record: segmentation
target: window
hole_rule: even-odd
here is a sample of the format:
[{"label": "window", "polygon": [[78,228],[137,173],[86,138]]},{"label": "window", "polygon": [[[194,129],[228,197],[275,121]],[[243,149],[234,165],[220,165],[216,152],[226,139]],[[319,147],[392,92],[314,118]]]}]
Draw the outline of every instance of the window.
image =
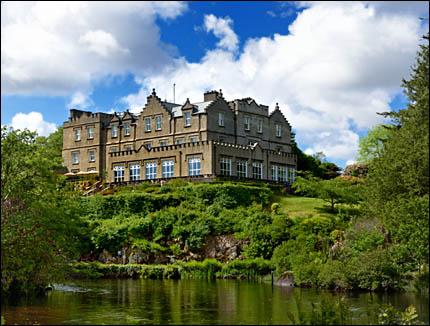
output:
[{"label": "window", "polygon": [[160,146],[164,146],[162,147],[167,146],[167,142],[166,141],[162,141],[160,144],[162,145]]},{"label": "window", "polygon": [[195,137],[191,137],[190,140],[192,142],[196,142],[199,140]]},{"label": "window", "polygon": [[126,151],[132,151],[132,147],[128,146],[126,147]]},{"label": "window", "polygon": [[287,167],[281,166],[278,167],[278,171],[279,181],[282,182],[286,182],[288,181],[287,176],[288,178],[287,171]]},{"label": "window", "polygon": [[79,162],[79,154],[77,153],[73,153],[73,164],[78,164]]},{"label": "window", "polygon": [[95,151],[91,151],[89,152],[90,156],[90,162],[94,162],[95,160]]},{"label": "window", "polygon": [[138,164],[130,164],[130,181],[136,181],[140,180],[140,165]]},{"label": "window", "polygon": [[149,143],[144,145],[148,148],[146,149],[150,150],[151,148],[151,144]]},{"label": "window", "polygon": [[257,130],[258,133],[262,133],[263,131],[263,120],[259,119],[258,121]]},{"label": "window", "polygon": [[278,181],[278,166],[274,165],[272,165],[271,170],[271,179],[274,181]]},{"label": "window", "polygon": [[264,164],[255,162],[252,164],[253,172],[253,178],[256,179],[262,179],[263,177],[263,165]]},{"label": "window", "polygon": [[93,133],[93,127],[89,127],[88,130],[88,139],[92,139],[94,138]]},{"label": "window", "polygon": [[149,117],[147,118],[145,118],[145,130],[146,132],[150,132],[151,130],[151,118]]},{"label": "window", "polygon": [[118,126],[114,125],[112,127],[112,137],[117,137],[117,127]]},{"label": "window", "polygon": [[224,126],[224,113],[218,113],[218,122],[219,126],[225,127]]},{"label": "window", "polygon": [[186,112],[185,115],[185,126],[189,126],[191,125],[191,121],[190,116],[191,118],[191,114],[190,112]]},{"label": "window", "polygon": [[189,160],[188,158],[189,176],[200,175],[200,158],[190,158]]},{"label": "window", "polygon": [[183,140],[179,139],[177,140],[177,144],[182,144],[183,142]]},{"label": "window", "polygon": [[293,168],[288,168],[289,184],[293,184],[295,181],[295,169]]},{"label": "window", "polygon": [[79,141],[81,140],[80,137],[81,131],[82,130],[79,129],[75,130],[75,141]]},{"label": "window", "polygon": [[237,164],[237,176],[242,178],[246,178],[247,176],[247,162],[245,161],[238,161]]},{"label": "window", "polygon": [[124,180],[124,166],[122,165],[120,166],[115,166],[114,169],[114,182],[123,182]]},{"label": "window", "polygon": [[146,179],[155,179],[156,177],[156,162],[150,162],[146,163]]},{"label": "window", "polygon": [[231,176],[232,174],[232,160],[227,158],[221,158],[220,163],[220,174],[222,175],[226,175]]},{"label": "window", "polygon": [[125,130],[124,128],[125,134],[126,136],[130,135],[130,123],[128,122],[126,123],[125,124]]},{"label": "window", "polygon": [[161,117],[158,116],[155,118],[156,122],[156,130],[161,130]]},{"label": "window", "polygon": [[245,116],[244,119],[244,126],[245,130],[250,130],[250,118],[247,116]]},{"label": "window", "polygon": [[287,173],[288,173],[287,169],[289,168],[282,166],[272,165],[271,169],[272,173],[272,180],[282,182],[286,182],[288,181],[287,177],[288,177]]},{"label": "window", "polygon": [[281,126],[280,124],[276,124],[276,135],[277,137],[281,137]]},{"label": "window", "polygon": [[111,148],[111,152],[113,153],[117,152],[117,148],[116,147],[112,147],[114,148]]},{"label": "window", "polygon": [[174,164],[173,160],[162,161],[162,178],[169,178],[173,177],[174,169]]}]

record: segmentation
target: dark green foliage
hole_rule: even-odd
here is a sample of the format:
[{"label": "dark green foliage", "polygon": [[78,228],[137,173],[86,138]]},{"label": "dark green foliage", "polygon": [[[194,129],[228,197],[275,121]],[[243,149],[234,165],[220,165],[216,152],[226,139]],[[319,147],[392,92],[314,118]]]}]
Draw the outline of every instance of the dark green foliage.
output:
[{"label": "dark green foliage", "polygon": [[2,199],[1,222],[1,257],[2,279],[2,295],[30,295],[41,292],[51,282],[61,281],[66,275],[68,268],[64,263],[73,258],[78,248],[82,249],[86,247],[86,224],[81,222],[78,218],[80,211],[76,208],[76,198],[66,196],[61,186],[64,180],[55,173],[61,165],[61,139],[58,132],[46,138],[36,138],[36,134],[27,130],[19,131],[2,127],[1,138],[1,150],[2,154],[1,165],[1,195]]},{"label": "dark green foliage", "polygon": [[428,33],[419,52],[409,80],[403,80],[403,86],[410,102],[408,103],[407,108],[397,112],[383,113],[391,119],[389,133],[379,156],[372,161],[367,180],[366,203],[367,215],[380,219],[395,242],[407,246],[410,256],[410,267],[416,271],[421,263],[429,264],[429,212],[428,208],[429,204],[429,58]]}]

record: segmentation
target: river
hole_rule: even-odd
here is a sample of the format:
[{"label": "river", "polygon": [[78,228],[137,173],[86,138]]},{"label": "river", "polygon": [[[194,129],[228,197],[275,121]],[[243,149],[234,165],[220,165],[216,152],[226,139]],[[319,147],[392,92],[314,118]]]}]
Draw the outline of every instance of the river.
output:
[{"label": "river", "polygon": [[318,304],[323,296],[336,301],[338,296],[345,296],[345,301],[351,305],[354,316],[353,324],[367,323],[366,308],[370,299],[374,303],[390,303],[402,310],[411,304],[415,306],[423,322],[429,324],[429,296],[410,293],[392,293],[376,294],[361,292],[339,294],[334,292],[311,289],[272,287],[271,283],[231,280],[188,280],[103,279],[99,280],[86,280],[63,285],[57,285],[55,290],[49,292],[47,296],[35,299],[29,303],[21,303],[15,306],[2,304],[1,314],[5,317],[7,324],[76,324],[80,325],[101,324],[126,324],[130,325],[149,324],[290,324],[287,313],[297,311],[296,299],[300,297],[303,304],[303,311],[307,312],[311,311],[311,302]]}]

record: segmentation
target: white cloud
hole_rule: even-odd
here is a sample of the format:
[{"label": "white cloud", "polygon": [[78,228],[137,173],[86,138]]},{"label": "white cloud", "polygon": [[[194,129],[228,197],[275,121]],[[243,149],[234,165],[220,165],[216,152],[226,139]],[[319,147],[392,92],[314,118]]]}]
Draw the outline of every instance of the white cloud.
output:
[{"label": "white cloud", "polygon": [[106,57],[111,54],[118,51],[125,53],[131,52],[127,49],[124,49],[119,46],[117,41],[111,34],[101,30],[97,30],[95,31],[89,31],[84,35],[79,38],[79,42],[87,46],[89,51],[97,54],[103,57]]},{"label": "white cloud", "polygon": [[125,2],[2,2],[1,19],[1,90],[3,94],[69,95],[77,91],[90,91],[93,82],[104,76],[130,72],[140,74],[151,73],[172,62],[172,54],[177,53],[177,49],[160,41],[160,32],[155,22],[155,18],[172,19],[183,13],[188,8],[185,2]]},{"label": "white cloud", "polygon": [[81,92],[75,92],[72,96],[70,101],[67,105],[67,108],[72,109],[86,109],[94,105],[94,103],[91,99],[88,94],[85,94]]},{"label": "white cloud", "polygon": [[216,44],[221,48],[231,51],[236,51],[238,44],[239,40],[232,28],[233,22],[228,16],[224,18],[218,18],[212,14],[204,16],[204,26],[207,32],[213,32],[216,37],[221,40]]},{"label": "white cloud", "polygon": [[159,96],[163,98],[171,94],[171,85],[176,81],[176,102],[184,102],[187,97],[196,102],[201,101],[203,91],[223,88],[224,97],[229,100],[251,96],[258,102],[268,105],[273,109],[275,103],[279,102],[280,107],[296,132],[296,139],[300,146],[316,152],[323,151],[328,158],[346,161],[354,158],[358,145],[358,132],[383,121],[375,112],[390,111],[389,103],[393,97],[401,92],[400,86],[402,78],[409,76],[410,66],[414,63],[419,41],[426,29],[416,15],[412,15],[410,11],[392,10],[370,4],[356,3],[327,2],[314,4],[300,12],[295,20],[289,27],[290,34],[248,39],[239,55],[227,47],[209,50],[199,63],[189,63],[183,58],[176,60],[175,65],[151,76],[137,79],[142,86],[142,90],[123,99],[135,110],[142,108],[151,89],[155,87]]},{"label": "white cloud", "polygon": [[23,113],[17,113],[12,119],[11,125],[14,129],[18,129],[23,130],[26,128],[31,131],[35,131],[41,136],[47,136],[53,132],[55,132],[57,128],[55,123],[51,123],[44,121],[43,116],[40,112],[31,112],[27,114]]}]

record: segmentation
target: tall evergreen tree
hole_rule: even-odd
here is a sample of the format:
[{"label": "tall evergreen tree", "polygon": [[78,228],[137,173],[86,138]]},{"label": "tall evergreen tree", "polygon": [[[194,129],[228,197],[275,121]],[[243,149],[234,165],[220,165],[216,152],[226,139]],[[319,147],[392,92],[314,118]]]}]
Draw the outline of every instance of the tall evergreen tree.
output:
[{"label": "tall evergreen tree", "polygon": [[367,208],[370,215],[380,218],[386,227],[388,227],[396,242],[403,245],[406,250],[405,254],[414,262],[428,262],[429,241],[429,88],[429,33],[424,38],[424,44],[420,46],[415,65],[413,66],[409,81],[404,79],[402,85],[409,100],[406,108],[396,112],[382,113],[391,119],[392,127],[387,139],[379,155],[372,162],[369,172],[367,196]]}]

